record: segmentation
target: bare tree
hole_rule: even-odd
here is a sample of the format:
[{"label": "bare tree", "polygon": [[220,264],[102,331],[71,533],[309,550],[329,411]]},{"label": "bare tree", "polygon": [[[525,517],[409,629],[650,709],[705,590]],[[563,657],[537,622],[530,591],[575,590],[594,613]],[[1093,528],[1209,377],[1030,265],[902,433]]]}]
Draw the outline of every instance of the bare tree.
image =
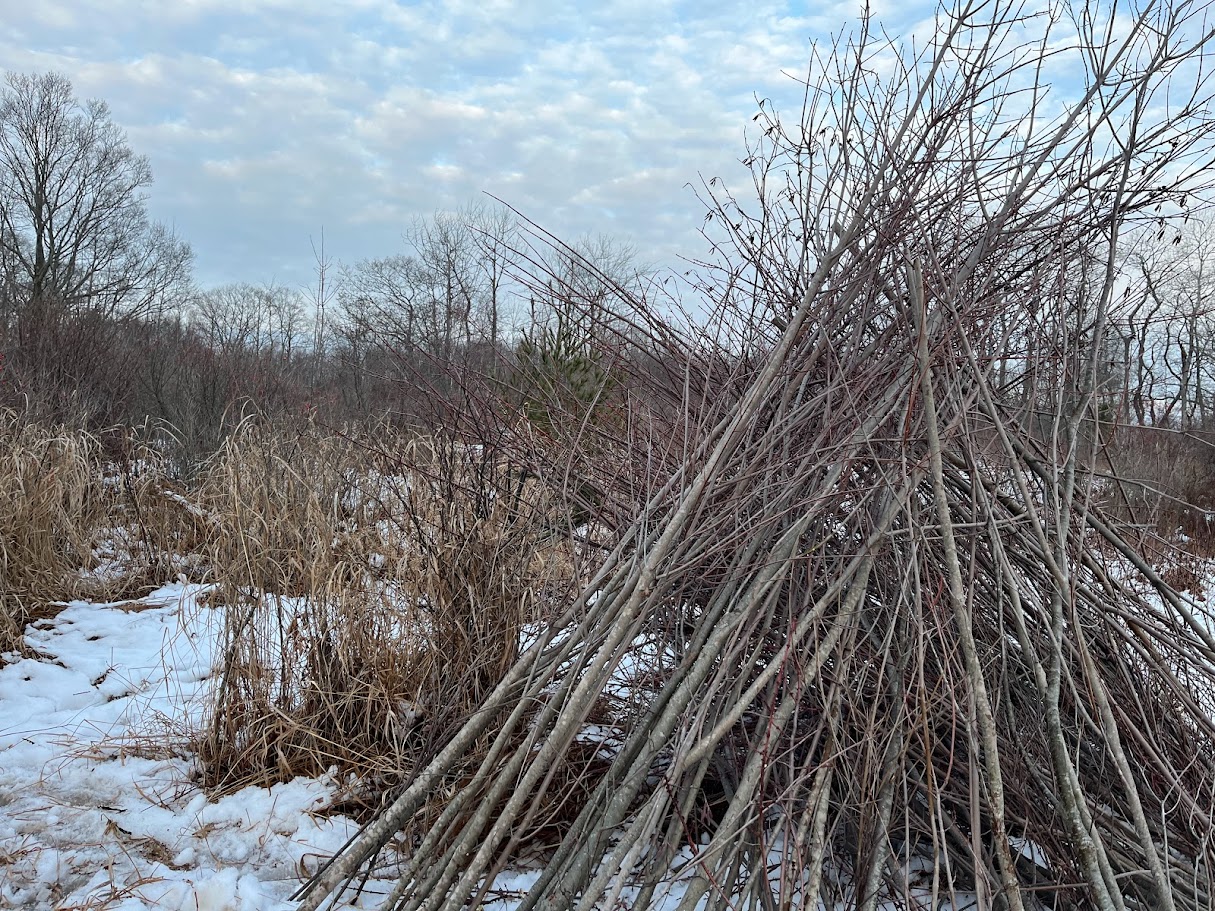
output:
[{"label": "bare tree", "polygon": [[148,316],[188,289],[191,252],[187,245],[148,218],[143,190],[153,181],[148,161],[131,150],[103,101],[79,102],[66,78],[59,74],[27,75],[9,73],[0,96],[0,332],[26,403],[44,405],[52,417],[118,416],[139,354],[123,344],[123,323]]},{"label": "bare tree", "polygon": [[147,159],[131,151],[104,101],[78,101],[68,80],[60,74],[26,75],[9,73],[0,100],[0,262],[26,301],[52,300],[75,310],[91,309],[108,315],[143,313],[163,302],[166,292],[187,282],[191,253],[169,230],[148,220],[143,191],[153,180]]},{"label": "bare tree", "polygon": [[315,284],[309,289],[313,314],[312,318],[313,330],[311,346],[312,367],[310,372],[309,383],[310,390],[315,391],[320,383],[329,342],[329,333],[328,311],[337,296],[337,289],[329,277],[334,264],[326,252],[323,227],[320,234],[319,246],[314,240],[313,247]]},{"label": "bare tree", "polygon": [[257,357],[266,356],[289,361],[304,341],[306,330],[302,304],[297,295],[280,286],[256,286],[244,282],[220,286],[197,295],[189,308],[190,324],[210,347],[227,356],[247,355]]},{"label": "bare tree", "polygon": [[511,266],[517,257],[516,249],[521,241],[518,223],[512,212],[500,205],[494,206],[478,203],[462,209],[460,214],[469,228],[479,252],[478,263],[482,274],[481,299],[478,304],[477,318],[479,334],[495,350],[502,339],[504,330],[508,328],[503,322],[511,318],[508,303],[511,294]]},{"label": "bare tree", "polygon": [[1215,234],[1205,220],[1189,219],[1180,229],[1152,230],[1127,257],[1127,287],[1112,318],[1121,347],[1119,355],[1130,416],[1140,424],[1173,425],[1185,431],[1206,425],[1215,407],[1215,294],[1211,293],[1215,272]]},{"label": "bare tree", "polygon": [[[339,356],[353,372],[359,389],[363,387],[363,374],[375,363],[378,368],[389,352],[395,353],[396,359],[410,359],[416,350],[431,352],[432,334],[416,279],[417,263],[406,254],[364,261],[343,269],[338,296],[338,310],[332,327],[339,340]],[[361,393],[356,397],[361,409],[369,404]]]}]

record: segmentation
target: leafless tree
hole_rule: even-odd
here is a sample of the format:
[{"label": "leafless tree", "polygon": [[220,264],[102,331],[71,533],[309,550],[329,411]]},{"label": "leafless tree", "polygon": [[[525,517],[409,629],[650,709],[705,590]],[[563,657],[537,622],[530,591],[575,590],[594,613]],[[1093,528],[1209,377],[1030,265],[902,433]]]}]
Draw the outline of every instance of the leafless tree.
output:
[{"label": "leafless tree", "polygon": [[1125,290],[1112,315],[1117,341],[1117,358],[1126,392],[1128,417],[1140,424],[1174,426],[1184,431],[1206,426],[1215,411],[1215,236],[1203,218],[1187,218],[1187,224],[1148,232],[1127,257]]},{"label": "leafless tree", "polygon": [[0,328],[21,390],[48,408],[54,417],[111,413],[129,385],[136,355],[122,345],[122,322],[146,317],[183,296],[189,284],[191,249],[147,215],[144,190],[153,180],[147,160],[133,152],[102,101],[79,102],[66,78],[59,74],[27,75],[9,73],[0,94]]},{"label": "leafless tree", "polygon": [[164,227],[148,220],[143,190],[153,182],[148,160],[132,151],[103,101],[78,101],[68,80],[59,74],[28,75],[8,73],[0,102],[0,261],[25,302],[53,301],[74,311],[89,310],[108,315],[146,313],[163,302],[166,294],[189,280],[190,249]]},{"label": "leafless tree", "polygon": [[515,261],[515,251],[520,242],[518,223],[513,213],[502,205],[470,204],[460,214],[471,230],[473,239],[479,251],[478,261],[483,278],[481,300],[478,307],[477,320],[479,333],[495,351],[510,327],[512,313],[511,302],[517,295],[512,294],[511,264]]},{"label": "leafless tree", "polygon": [[324,365],[329,346],[329,311],[337,296],[337,289],[331,275],[335,264],[326,253],[324,231],[322,228],[319,243],[313,242],[314,268],[315,281],[310,291],[313,331],[311,349],[312,367],[309,379],[310,390],[316,391],[320,384]]},{"label": "leafless tree", "polygon": [[257,286],[245,283],[236,283],[217,287],[196,295],[188,309],[189,323],[208,346],[225,356],[238,357],[270,358],[285,362],[291,361],[305,344],[309,334],[302,302],[297,294],[281,286]]},{"label": "leafless tree", "polygon": [[405,234],[406,252],[381,259],[363,261],[344,271],[340,299],[347,321],[358,320],[382,340],[403,350],[415,349],[444,363],[473,342],[488,341],[492,346],[500,342],[507,317],[514,223],[508,212],[481,205],[416,220]]}]

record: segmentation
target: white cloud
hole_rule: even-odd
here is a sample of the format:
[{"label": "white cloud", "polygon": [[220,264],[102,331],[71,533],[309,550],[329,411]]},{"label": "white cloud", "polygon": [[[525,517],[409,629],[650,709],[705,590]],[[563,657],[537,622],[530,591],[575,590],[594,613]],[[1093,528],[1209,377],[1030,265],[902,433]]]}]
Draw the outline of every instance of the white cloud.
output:
[{"label": "white cloud", "polygon": [[196,246],[199,279],[306,282],[312,259],[308,238],[325,226],[327,245],[346,260],[394,252],[411,217],[460,206],[486,191],[499,195],[556,234],[572,237],[605,231],[631,241],[657,262],[701,252],[699,205],[685,186],[701,173],[742,175],[743,134],[757,94],[800,101],[799,88],[783,71],[802,72],[811,40],[845,25],[857,8],[853,2],[826,7],[807,19],[796,4],[613,0],[578,10],[571,4],[493,0],[434,0],[408,4],[379,0],[190,0],[165,5],[148,0],[46,0],[36,4],[1,3],[9,30],[0,40],[0,64],[14,70],[58,69],[70,77],[81,95],[107,99],[136,150],[149,156],[157,179],[151,207]]}]

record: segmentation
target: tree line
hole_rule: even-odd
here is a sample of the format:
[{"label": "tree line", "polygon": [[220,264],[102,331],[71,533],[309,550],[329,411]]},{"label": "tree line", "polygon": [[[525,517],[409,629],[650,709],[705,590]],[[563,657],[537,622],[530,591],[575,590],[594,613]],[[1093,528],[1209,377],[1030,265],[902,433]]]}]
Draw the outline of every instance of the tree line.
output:
[{"label": "tree line", "polygon": [[[148,160],[132,151],[104,101],[80,101],[63,74],[7,74],[0,102],[0,401],[40,419],[101,426],[162,421],[200,454],[215,446],[241,407],[253,407],[274,415],[321,411],[334,422],[411,417],[410,389],[437,382],[453,362],[485,365],[510,354],[526,339],[540,337],[563,293],[604,294],[603,279],[635,286],[645,275],[629,246],[606,236],[587,238],[564,251],[539,253],[528,243],[514,214],[502,206],[479,203],[414,221],[404,230],[402,253],[350,264],[335,263],[316,245],[314,282],[310,288],[236,283],[201,290],[192,283],[190,245],[147,215],[147,190],[153,180]],[[553,277],[543,286],[525,280],[540,255]]]},{"label": "tree line", "polygon": [[[196,457],[212,450],[244,408],[295,416],[320,412],[331,422],[419,418],[418,396],[450,382],[452,364],[482,370],[533,360],[552,372],[586,371],[593,333],[584,316],[599,303],[607,311],[614,286],[638,294],[653,277],[628,245],[601,235],[567,247],[541,244],[507,208],[482,202],[414,221],[404,229],[400,254],[346,264],[333,262],[317,244],[311,288],[235,283],[202,290],[193,285],[190,244],[147,214],[150,162],[134,152],[103,101],[79,99],[63,74],[7,74],[0,100],[0,404],[42,419],[102,426],[153,421],[170,427]],[[1065,368],[1066,352],[1050,349],[1050,339],[1101,333],[1084,341],[1104,416],[1113,424],[1205,432],[1215,420],[1215,315],[1211,295],[1215,241],[1199,202],[1162,195],[1171,208],[1137,227],[1119,252],[1119,293],[1095,319],[1085,284],[1106,265],[1098,261],[1076,269],[1073,308],[1023,306],[1003,312],[998,349],[989,352],[1000,390],[1029,403],[1052,395]],[[743,326],[730,329],[738,356],[780,328],[782,317],[753,302],[790,298],[767,284],[798,288],[813,252],[796,244],[797,225],[773,226],[770,207],[761,226],[766,252],[742,250],[738,274],[715,275],[713,262],[702,263],[692,293],[753,297],[733,309]],[[721,244],[714,224],[729,224],[736,243],[756,242],[741,213],[708,182],[705,235],[710,244]],[[1035,253],[1027,244],[1024,268],[1032,270]],[[531,383],[547,382],[532,369]]]}]

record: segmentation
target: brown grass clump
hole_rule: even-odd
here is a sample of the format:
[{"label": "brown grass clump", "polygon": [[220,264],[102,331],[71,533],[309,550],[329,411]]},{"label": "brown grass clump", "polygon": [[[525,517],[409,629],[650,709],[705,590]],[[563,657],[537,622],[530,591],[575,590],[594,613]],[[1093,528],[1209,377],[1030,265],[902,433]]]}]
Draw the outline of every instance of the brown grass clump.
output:
[{"label": "brown grass clump", "polygon": [[204,517],[186,496],[184,488],[169,479],[166,463],[155,447],[139,441],[133,431],[118,430],[107,441],[81,429],[32,423],[13,412],[0,412],[0,551],[0,652],[19,650],[25,625],[51,610],[56,603],[75,598],[111,599],[137,595],[192,567],[189,557],[206,531]]},{"label": "brown grass clump", "polygon": [[381,544],[375,525],[381,513],[380,504],[359,485],[365,462],[362,448],[353,441],[311,430],[291,434],[247,420],[230,436],[203,477],[197,494],[200,507],[215,526],[207,557],[214,563],[218,597],[231,601],[270,592],[282,596],[301,596],[362,581],[369,559]]},{"label": "brown grass clump", "polygon": [[537,485],[524,483],[480,448],[442,439],[410,439],[384,433],[356,438],[308,429],[293,434],[249,423],[234,434],[204,480],[201,503],[221,526],[209,555],[216,584],[211,601],[225,611],[225,650],[214,712],[202,750],[205,783],[219,790],[313,774],[336,768],[353,783],[348,810],[372,807],[471,711],[517,658],[520,632],[536,592],[551,584],[554,571],[569,572],[571,560],[560,557],[549,526],[551,505]]},{"label": "brown grass clump", "polygon": [[99,444],[90,434],[25,423],[13,412],[0,412],[0,514],[5,518],[0,524],[0,651],[19,650],[24,627],[52,602],[79,596],[85,584],[79,570],[93,566],[92,546],[97,530],[105,518],[105,505],[97,472]]}]

